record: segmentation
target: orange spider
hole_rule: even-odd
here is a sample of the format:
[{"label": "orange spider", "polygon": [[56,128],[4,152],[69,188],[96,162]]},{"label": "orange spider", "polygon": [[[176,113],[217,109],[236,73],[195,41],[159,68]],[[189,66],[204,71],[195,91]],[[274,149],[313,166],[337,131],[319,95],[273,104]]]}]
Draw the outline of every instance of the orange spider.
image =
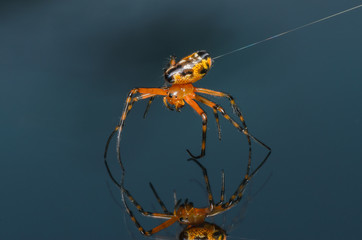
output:
[{"label": "orange spider", "polygon": [[[217,228],[206,225],[205,218],[215,216],[228,210],[235,206],[242,199],[245,188],[251,179],[264,164],[271,153],[270,150],[263,160],[250,175],[249,164],[244,177],[236,190],[227,202],[224,202],[225,194],[225,180],[223,171],[222,173],[222,184],[220,201],[215,205],[206,168],[196,159],[188,159],[195,162],[202,170],[208,195],[209,207],[201,208],[194,207],[192,202],[188,202],[187,198],[181,205],[181,198],[177,202],[175,197],[175,204],[173,212],[169,212],[153,186],[151,182],[149,184],[158,202],[163,210],[163,213],[154,213],[146,211],[143,208],[132,196],[128,190],[124,188],[124,171],[122,171],[122,179],[120,184],[113,176],[106,160],[105,163],[108,173],[113,181],[121,191],[122,195],[122,200],[124,204],[126,211],[138,229],[143,235],[150,236],[168,227],[177,222],[187,226],[180,235],[180,239],[186,239],[190,240],[195,239],[203,234],[214,234],[215,239],[226,239],[225,234]],[[161,219],[166,219],[166,221],[148,231],[144,229],[135,217],[128,205],[125,195],[128,199],[143,216]]]},{"label": "orange spider", "polygon": [[[127,115],[132,108],[134,103],[140,100],[150,98],[144,116],[145,117],[150,106],[155,96],[164,96],[163,101],[167,109],[179,111],[187,103],[202,117],[202,137],[201,152],[197,157],[187,150],[191,157],[197,159],[205,156],[207,121],[207,116],[203,109],[198,104],[196,101],[200,102],[213,109],[214,115],[217,123],[219,139],[221,139],[221,135],[219,123],[218,111],[239,130],[247,136],[249,147],[249,159],[251,152],[251,144],[250,137],[270,151],[271,149],[265,144],[251,135],[248,130],[245,121],[239,108],[231,95],[225,93],[202,88],[196,88],[192,84],[201,79],[205,76],[212,65],[212,60],[210,56],[207,52],[202,50],[185,57],[176,63],[176,57],[172,56],[167,69],[164,70],[164,77],[169,87],[165,86],[161,88],[135,88],[130,91],[126,100],[126,104],[119,123],[109,137],[105,149],[104,158],[106,159],[109,144],[114,134],[118,131],[117,140],[117,156],[123,170],[120,152],[120,144],[121,134]],[[197,94],[198,93],[219,97],[226,97],[230,102],[234,112],[242,122],[243,128],[227,114],[222,107],[207,99]],[[140,95],[134,96],[136,94]]]}]

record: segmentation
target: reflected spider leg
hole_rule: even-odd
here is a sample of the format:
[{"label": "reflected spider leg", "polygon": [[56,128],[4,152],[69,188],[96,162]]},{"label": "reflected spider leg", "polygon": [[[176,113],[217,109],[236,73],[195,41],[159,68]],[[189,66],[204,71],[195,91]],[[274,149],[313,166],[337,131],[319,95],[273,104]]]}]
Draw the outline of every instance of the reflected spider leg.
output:
[{"label": "reflected spider leg", "polygon": [[[140,232],[144,235],[149,236],[163,229],[168,227],[178,220],[174,215],[169,212],[153,187],[150,182],[150,186],[158,201],[163,209],[165,213],[164,214],[158,213],[153,213],[144,211],[142,207],[138,204],[127,190],[123,188],[124,178],[124,172],[122,169],[122,179],[120,183],[115,179],[109,167],[107,160],[105,158],[104,162],[108,173],[111,179],[121,191],[122,201],[125,207],[127,213],[135,224]],[[140,224],[135,217],[133,213],[130,209],[124,197],[124,193],[131,202],[135,205],[137,209],[142,215],[155,218],[169,219],[158,226],[150,230],[146,231]]]},{"label": "reflected spider leg", "polygon": [[[122,186],[122,194],[125,194],[127,197],[142,215],[155,218],[167,219],[166,221],[155,227],[150,230],[146,231],[140,224],[133,214],[125,200],[125,198],[123,202],[125,206],[127,212],[131,219],[135,224],[140,232],[144,235],[149,236],[154,234],[165,228],[169,227],[170,226],[174,223],[178,221],[178,218],[173,214],[169,214],[163,213],[165,214],[147,212],[143,210],[143,208],[139,205],[128,191]],[[154,190],[154,194],[158,194]],[[168,212],[167,208],[166,211]],[[158,201],[161,202],[163,201]]]},{"label": "reflected spider leg", "polygon": [[[129,191],[124,188],[124,180],[123,182],[124,171],[122,174],[122,180],[120,185],[111,174],[106,161],[105,161],[108,172],[112,179],[121,190],[123,202],[127,213],[138,229],[143,235],[150,236],[170,226],[176,222],[187,225],[187,229],[204,224],[207,217],[211,217],[227,211],[237,204],[241,199],[246,186],[251,179],[265,163],[271,153],[269,151],[265,158],[250,175],[245,175],[240,184],[235,192],[226,203],[223,203],[224,197],[224,174],[222,174],[222,185],[220,203],[215,205],[206,168],[196,159],[189,159],[196,163],[202,170],[208,196],[208,206],[204,208],[197,208],[193,206],[193,204],[186,199],[181,205],[181,199],[176,202],[173,213],[169,212],[151,183],[150,186],[157,200],[165,213],[154,213],[146,211],[143,208],[134,198]],[[133,213],[130,209],[127,203],[127,199],[131,202],[138,211],[138,212],[144,216],[161,219],[167,219],[163,223],[147,231],[144,229],[135,217]]]},{"label": "reflected spider leg", "polygon": [[172,213],[168,211],[168,210],[163,202],[160,198],[157,192],[151,182],[150,181],[149,185],[153,192],[158,202],[163,210],[165,214],[167,214],[171,215]]},{"label": "reflected spider leg", "polygon": [[[269,157],[271,153],[270,151],[269,151],[266,156],[260,164],[255,168],[253,172],[249,175],[246,174],[245,176],[238,187],[234,193],[227,202],[223,203],[223,201],[222,201],[215,206],[207,215],[207,217],[215,216],[230,209],[236,205],[242,199],[245,188],[249,182],[252,178],[259,170],[265,163]],[[199,163],[198,164],[202,166],[196,159],[192,160]],[[223,195],[223,190],[222,192],[222,197]]]},{"label": "reflected spider leg", "polygon": [[222,184],[220,196],[220,200],[216,205],[218,206],[222,204],[224,200],[225,196],[225,179],[224,170],[221,171]]},{"label": "reflected spider leg", "polygon": [[208,195],[209,205],[209,209],[213,209],[215,205],[214,202],[213,196],[212,194],[209,180],[206,168],[198,161],[195,159],[191,158],[190,161],[194,161],[202,170],[206,187]]},{"label": "reflected spider leg", "polygon": [[252,178],[259,170],[265,163],[269,157],[271,153],[270,151],[269,151],[264,159],[254,170],[250,175],[245,175],[244,179],[242,181],[235,192],[234,193],[230,198],[229,201],[221,206],[224,208],[229,209],[236,205],[241,200],[246,186]]}]

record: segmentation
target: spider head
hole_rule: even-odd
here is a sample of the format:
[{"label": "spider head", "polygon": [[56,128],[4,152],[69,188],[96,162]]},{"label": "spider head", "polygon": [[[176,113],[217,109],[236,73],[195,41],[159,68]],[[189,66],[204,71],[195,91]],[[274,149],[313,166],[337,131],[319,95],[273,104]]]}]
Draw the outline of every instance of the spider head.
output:
[{"label": "spider head", "polygon": [[226,240],[226,235],[227,237],[225,230],[214,224],[213,224],[205,222],[199,225],[189,226],[181,232],[179,236],[179,240],[198,240],[202,239],[215,240]]},{"label": "spider head", "polygon": [[194,88],[191,84],[185,85],[176,85],[178,84],[170,86],[167,91],[168,95],[166,97],[167,102],[172,105],[174,106],[175,110],[180,111],[181,108],[185,105],[185,101],[184,100],[185,96],[189,96],[194,97]]},{"label": "spider head", "polygon": [[168,96],[166,96],[167,101],[172,105],[173,105],[175,110],[179,112],[182,107],[184,107],[185,103],[183,99],[179,97],[178,97],[177,93],[170,92]]},{"label": "spider head", "polygon": [[210,68],[212,64],[212,60],[209,54],[206,51],[202,50],[194,53],[190,55],[185,57],[178,62],[175,62],[175,58],[172,58],[168,68],[164,72],[164,77],[167,82],[171,84],[182,84],[193,83],[199,80],[204,77]]}]

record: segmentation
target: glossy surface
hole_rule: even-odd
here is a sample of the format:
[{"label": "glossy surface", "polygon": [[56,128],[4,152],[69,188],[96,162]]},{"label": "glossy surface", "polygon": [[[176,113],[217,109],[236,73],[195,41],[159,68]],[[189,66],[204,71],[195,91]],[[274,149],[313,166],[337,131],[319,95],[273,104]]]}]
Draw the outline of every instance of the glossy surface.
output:
[{"label": "glossy surface", "polygon": [[[0,109],[1,137],[0,186],[1,194],[0,239],[60,239],[107,239],[111,240],[144,239],[129,219],[124,217],[118,190],[111,187],[116,203],[107,187],[109,181],[102,158],[106,138],[119,119],[127,93],[134,87],[160,87],[164,83],[163,70],[171,54],[181,57],[201,49],[215,56],[353,6],[362,1],[316,0],[204,1],[127,1],[112,0],[97,1],[64,0],[60,1],[0,1]],[[361,219],[362,186],[361,182],[362,156],[361,140],[362,130],[361,92],[362,14],[359,10],[215,61],[210,71],[194,86],[230,92],[242,110],[251,133],[268,143],[274,149],[269,161],[255,178],[245,216],[241,222],[236,219],[244,211],[240,205],[227,213],[226,217],[217,217],[212,221],[226,230],[231,239],[358,239],[362,236]],[[122,138],[125,166],[128,171],[127,186],[147,210],[160,210],[147,183],[151,180],[168,206],[174,206],[172,193],[175,189],[179,198],[189,198],[199,207],[208,200],[198,182],[202,182],[198,168],[187,162],[186,147],[196,152],[200,144],[200,119],[190,108],[184,107],[181,113],[167,111],[159,98],[152,106],[146,119],[141,119],[146,103],[138,103],[133,110]],[[228,197],[238,183],[247,155],[247,141],[226,121],[220,118],[222,133],[222,142],[218,138],[212,111],[208,111],[209,125],[207,144],[207,159],[202,162],[208,168],[212,187],[218,195],[221,168],[225,170]],[[175,226],[163,234],[169,239],[176,239],[183,228]],[[256,161],[264,154],[264,149],[254,144]],[[145,218],[143,223],[151,227],[154,220]],[[219,101],[231,113],[228,101]],[[273,174],[264,187],[259,190],[270,174]]]}]

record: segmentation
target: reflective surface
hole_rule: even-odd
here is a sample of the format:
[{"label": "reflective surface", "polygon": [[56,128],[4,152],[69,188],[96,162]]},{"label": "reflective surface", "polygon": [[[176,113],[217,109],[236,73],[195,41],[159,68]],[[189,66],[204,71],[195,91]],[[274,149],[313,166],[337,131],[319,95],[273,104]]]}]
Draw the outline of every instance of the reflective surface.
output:
[{"label": "reflective surface", "polygon": [[[28,3],[21,1],[1,2],[0,7],[0,75],[1,141],[0,182],[1,196],[0,239],[144,239],[117,204],[121,202],[118,190],[106,184],[110,182],[103,164],[103,152],[107,137],[119,120],[128,91],[134,87],[159,87],[163,85],[162,70],[171,54],[182,57],[197,50],[205,50],[215,56],[354,6],[361,1],[233,1],[218,3],[187,1],[178,2],[154,1],[56,1],[39,1]],[[255,239],[358,239],[362,234],[360,223],[362,197],[360,175],[362,152],[361,101],[362,11],[358,10],[217,60],[207,76],[194,86],[228,92],[233,96],[243,112],[251,133],[273,148],[273,152],[268,162],[256,176],[249,191],[250,201],[242,221],[237,217],[244,211],[240,206],[211,221],[225,229],[230,236]],[[207,199],[198,168],[187,161],[186,147],[193,152],[200,150],[201,118],[189,108],[184,108],[181,113],[168,111],[157,98],[150,109],[147,119],[141,119],[147,103],[137,103],[127,119],[122,141],[122,151],[127,171],[125,183],[137,200],[149,211],[160,210],[147,183],[152,181],[167,206],[173,207],[173,189],[178,197],[191,199],[197,208],[207,206]],[[247,140],[224,119],[220,119],[223,140],[219,142],[212,111],[207,110],[209,117],[206,157],[202,160],[209,172],[212,188],[216,196],[221,186],[220,171],[225,169],[226,181],[226,197],[231,195],[244,171],[247,155]],[[168,239],[176,239],[182,228],[173,225],[165,234]],[[255,161],[261,160],[266,151],[253,143]],[[151,228],[160,222],[139,216],[145,227]],[[228,102],[221,99],[213,99],[221,104],[231,113]],[[113,143],[110,156],[115,156]],[[113,168],[117,171],[115,158]]]}]

